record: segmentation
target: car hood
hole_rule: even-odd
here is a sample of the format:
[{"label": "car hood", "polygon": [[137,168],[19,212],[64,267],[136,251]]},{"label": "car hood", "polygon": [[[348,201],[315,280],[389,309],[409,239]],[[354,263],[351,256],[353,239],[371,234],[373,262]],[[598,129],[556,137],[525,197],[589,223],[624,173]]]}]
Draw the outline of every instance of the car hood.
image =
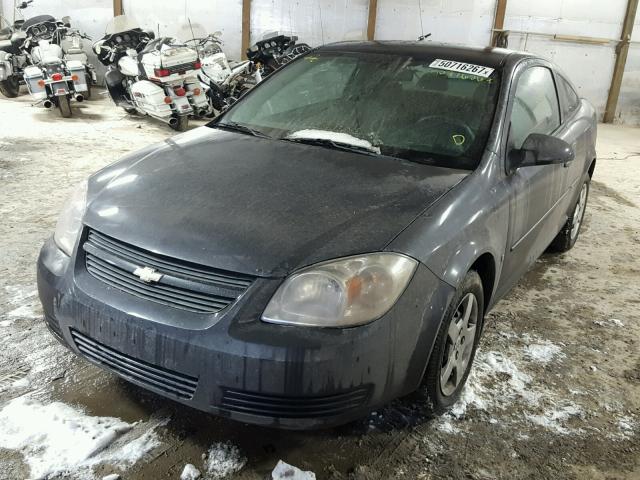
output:
[{"label": "car hood", "polygon": [[201,127],[135,153],[93,175],[89,182],[88,205],[84,220],[88,226],[120,240],[163,255],[231,271],[261,276],[282,276],[298,268],[320,261],[354,254],[381,250],[424,210],[466,176],[469,172],[425,165],[387,157],[377,157],[282,141],[254,137],[242,134]]}]

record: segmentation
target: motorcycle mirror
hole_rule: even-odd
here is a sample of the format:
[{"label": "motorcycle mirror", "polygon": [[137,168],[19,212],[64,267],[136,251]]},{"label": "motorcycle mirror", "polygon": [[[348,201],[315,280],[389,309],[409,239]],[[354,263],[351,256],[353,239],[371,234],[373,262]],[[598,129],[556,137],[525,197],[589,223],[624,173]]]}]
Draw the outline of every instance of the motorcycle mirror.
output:
[{"label": "motorcycle mirror", "polygon": [[154,31],[149,29],[150,30],[144,30],[144,32],[151,40],[155,39],[155,35]]},{"label": "motorcycle mirror", "polygon": [[64,25],[65,26],[69,28],[71,27],[71,18],[68,16],[63,16],[61,20]]},{"label": "motorcycle mirror", "polygon": [[222,36],[222,32],[220,31],[215,31],[213,34],[214,37],[218,37]]}]

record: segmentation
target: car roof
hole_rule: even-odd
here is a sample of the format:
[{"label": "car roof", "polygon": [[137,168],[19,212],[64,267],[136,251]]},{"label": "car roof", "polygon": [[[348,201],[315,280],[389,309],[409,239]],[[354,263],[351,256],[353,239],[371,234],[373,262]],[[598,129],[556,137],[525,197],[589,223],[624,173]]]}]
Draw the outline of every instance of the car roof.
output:
[{"label": "car roof", "polygon": [[319,52],[328,51],[359,53],[372,53],[411,56],[415,58],[436,58],[463,62],[486,66],[491,68],[500,69],[508,62],[516,62],[521,59],[535,57],[530,54],[506,49],[490,47],[470,47],[424,41],[349,41],[329,44],[319,47],[315,51]]}]

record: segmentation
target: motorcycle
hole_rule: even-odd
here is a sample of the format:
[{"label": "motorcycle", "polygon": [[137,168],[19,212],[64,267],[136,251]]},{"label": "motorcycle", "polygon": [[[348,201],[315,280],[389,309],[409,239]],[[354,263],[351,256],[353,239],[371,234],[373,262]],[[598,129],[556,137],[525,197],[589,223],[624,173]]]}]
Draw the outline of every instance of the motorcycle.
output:
[{"label": "motorcycle", "polygon": [[24,80],[32,96],[47,108],[58,107],[62,116],[67,118],[72,116],[71,99],[82,102],[89,90],[89,86],[95,77],[91,75],[91,66],[86,63],[86,55],[84,61],[71,59],[61,46],[62,41],[68,34],[71,25],[67,22],[58,21],[51,15],[40,15],[25,21],[22,27],[27,36],[21,49],[29,55],[31,65],[25,67],[23,73]]},{"label": "motorcycle", "polygon": [[[0,16],[0,48],[0,91],[6,98],[16,98],[19,94],[19,88],[23,78],[23,70],[28,64],[28,57],[26,53],[22,51],[22,47],[27,35],[22,29],[24,22],[24,18],[16,19],[12,24],[4,17]],[[26,9],[33,0],[20,2],[16,7],[17,16],[23,17],[22,10]]]},{"label": "motorcycle", "polygon": [[144,31],[131,19],[123,15],[114,18],[107,27],[104,37],[94,44],[94,50],[102,64],[108,67],[105,79],[109,93],[114,102],[128,113],[137,113],[148,115],[167,123],[175,130],[184,131],[188,126],[189,116],[201,117],[209,114],[211,109],[197,76],[201,63],[195,50],[168,37],[156,38],[153,32]]},{"label": "motorcycle", "polygon": [[193,36],[184,42],[196,50],[201,60],[201,68],[198,73],[198,77],[214,112],[221,112],[233,103],[247,91],[262,80],[260,72],[251,61],[230,62],[222,50],[222,41],[220,37],[221,33],[217,32],[207,35],[199,31],[197,37],[192,25],[190,31]]},{"label": "motorcycle", "polygon": [[255,63],[257,67],[261,70],[262,77],[266,77],[279,68],[283,66],[299,56],[311,51],[311,47],[304,43],[296,43],[298,39],[297,36],[290,36],[275,32],[267,34],[259,41],[247,49],[246,55],[248,59]]}]

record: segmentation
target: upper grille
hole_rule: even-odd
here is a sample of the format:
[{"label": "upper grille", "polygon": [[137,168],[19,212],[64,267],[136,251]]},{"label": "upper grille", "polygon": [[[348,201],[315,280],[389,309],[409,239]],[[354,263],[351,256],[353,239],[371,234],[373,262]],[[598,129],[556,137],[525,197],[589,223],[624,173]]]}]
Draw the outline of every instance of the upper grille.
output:
[{"label": "upper grille", "polygon": [[[115,288],[144,299],[172,307],[200,313],[216,313],[232,303],[250,286],[255,277],[215,269],[159,255],[125,243],[91,229],[83,246],[87,271],[94,277]],[[132,273],[139,267],[151,267],[162,276],[158,282],[148,283]]]},{"label": "upper grille", "polygon": [[184,399],[191,399],[197,387],[197,378],[164,368],[130,357],[96,341],[72,329],[71,334],[77,348],[82,353],[88,358],[114,371],[122,376]]},{"label": "upper grille", "polygon": [[229,411],[279,418],[310,418],[336,416],[345,413],[362,406],[369,396],[369,388],[358,388],[353,390],[331,395],[308,397],[298,397],[278,396],[232,389],[224,389],[221,407]]}]

